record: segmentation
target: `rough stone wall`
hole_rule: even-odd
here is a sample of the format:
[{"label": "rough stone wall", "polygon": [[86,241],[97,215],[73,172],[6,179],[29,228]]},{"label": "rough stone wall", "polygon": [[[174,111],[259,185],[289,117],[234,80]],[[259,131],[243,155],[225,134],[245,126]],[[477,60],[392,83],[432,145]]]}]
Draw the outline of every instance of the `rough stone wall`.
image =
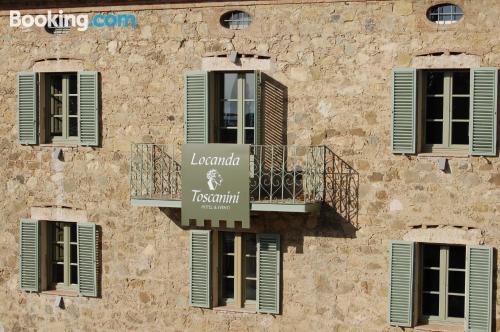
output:
[{"label": "rough stone wall", "polygon": [[[495,0],[460,1],[466,17],[454,26],[437,28],[424,19],[430,0],[240,6],[255,18],[250,28],[235,32],[219,27],[219,15],[229,9],[209,6],[193,9],[165,9],[136,11],[138,29],[97,29],[54,36],[38,28],[25,30],[8,28],[8,16],[0,17],[0,281],[0,331],[39,330],[254,331],[399,331],[387,324],[388,241],[403,238],[414,224],[471,226],[483,230],[484,243],[497,248],[500,244],[499,212],[500,170],[499,158],[449,158],[450,173],[439,172],[436,158],[392,155],[390,151],[391,109],[391,68],[410,64],[414,54],[457,51],[480,56],[482,66],[500,66],[498,21],[500,6]],[[135,208],[130,205],[128,179],[130,143],[135,142],[172,143],[183,136],[183,78],[186,71],[200,68],[202,56],[212,52],[268,53],[275,66],[268,74],[288,88],[288,143],[302,145],[327,144],[360,172],[358,229],[337,219],[287,214],[262,214],[253,221],[254,227],[282,234],[282,316],[222,312],[188,307],[188,232],[178,227],[179,212],[148,208]],[[65,298],[66,310],[53,309],[54,296],[20,293],[18,283],[19,218],[28,217],[30,206],[65,205],[87,210],[89,219],[103,228],[103,262],[102,298]],[[63,148],[64,161],[59,161],[50,146],[27,147],[16,144],[16,72],[30,70],[37,59],[65,57],[83,60],[86,70],[96,70],[102,74],[102,148]],[[496,320],[500,315],[500,293],[496,292]]]}]

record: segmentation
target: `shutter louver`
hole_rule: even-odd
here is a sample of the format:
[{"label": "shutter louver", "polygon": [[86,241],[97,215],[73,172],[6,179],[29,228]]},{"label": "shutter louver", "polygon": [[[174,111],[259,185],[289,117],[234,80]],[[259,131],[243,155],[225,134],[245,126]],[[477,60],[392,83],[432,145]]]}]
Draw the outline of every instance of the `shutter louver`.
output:
[{"label": "shutter louver", "polygon": [[37,86],[36,73],[26,72],[28,73],[18,73],[17,78],[17,88],[18,92],[17,109],[18,135],[19,144],[37,144],[38,138],[38,126],[37,103]]},{"label": "shutter louver", "polygon": [[406,241],[392,241],[390,252],[390,269],[389,320],[391,325],[402,327],[411,327],[413,319],[413,293],[414,271],[414,243]]},{"label": "shutter louver", "polygon": [[255,107],[254,136],[254,145],[261,145],[263,140],[262,141],[263,129],[262,131],[263,125],[263,117],[261,103],[261,80],[262,82],[261,75],[261,71],[254,71],[255,83]]},{"label": "shutter louver", "polygon": [[211,295],[210,278],[211,274],[210,267],[211,251],[210,230],[192,230],[190,236],[190,293],[189,300],[191,306],[207,308],[210,308]]},{"label": "shutter louver", "polygon": [[207,72],[191,72],[186,75],[185,82],[185,139],[186,143],[195,143],[204,144],[208,143],[208,77]]},{"label": "shutter louver", "polygon": [[492,281],[493,259],[493,252],[492,248],[484,246],[467,246],[467,275],[466,308],[465,330],[469,332],[490,332],[492,328],[491,324],[492,318]]},{"label": "shutter louver", "polygon": [[266,313],[279,314],[280,308],[279,304],[280,300],[280,236],[277,234],[257,234],[257,272],[258,276],[257,285],[257,311],[261,313]]},{"label": "shutter louver", "polygon": [[80,144],[90,146],[98,146],[99,136],[98,91],[98,72],[79,72],[78,75],[79,103],[80,127]]},{"label": "shutter louver", "polygon": [[91,297],[97,297],[98,291],[97,269],[96,248],[96,228],[94,223],[77,223],[78,258],[78,283],[80,295]]},{"label": "shutter louver", "polygon": [[498,74],[496,68],[480,68],[471,70],[471,122],[470,151],[471,155],[493,156],[496,155],[497,109],[497,90]]},{"label": "shutter louver", "polygon": [[416,89],[416,70],[412,68],[404,68],[400,69],[394,69],[393,73],[392,96],[392,153],[403,153],[414,154],[416,150],[415,146],[416,138]]},{"label": "shutter louver", "polygon": [[40,283],[39,270],[39,242],[40,228],[38,220],[26,219],[21,219],[20,224],[20,286],[21,290],[32,292],[38,292]]}]

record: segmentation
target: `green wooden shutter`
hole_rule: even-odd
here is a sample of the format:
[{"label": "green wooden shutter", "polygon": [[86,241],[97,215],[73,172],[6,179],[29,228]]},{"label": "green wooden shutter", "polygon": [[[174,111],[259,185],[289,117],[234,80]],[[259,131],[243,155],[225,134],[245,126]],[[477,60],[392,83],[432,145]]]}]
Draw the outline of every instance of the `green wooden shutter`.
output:
[{"label": "green wooden shutter", "polygon": [[78,258],[78,283],[80,295],[92,297],[96,297],[98,293],[97,266],[96,251],[96,228],[94,223],[77,223]]},{"label": "green wooden shutter", "polygon": [[197,143],[204,144],[208,143],[208,78],[207,72],[203,71],[196,72],[191,72],[186,75],[185,80],[185,139],[186,143]]},{"label": "green wooden shutter", "polygon": [[467,271],[465,323],[465,331],[478,332],[490,332],[492,328],[492,290],[493,252],[492,248],[484,246],[467,246]]},{"label": "green wooden shutter", "polygon": [[30,72],[17,73],[17,90],[18,94],[17,107],[18,138],[20,144],[37,144],[38,138],[38,126],[37,103],[37,84],[36,73]]},{"label": "green wooden shutter", "polygon": [[416,77],[416,70],[412,68],[393,69],[392,90],[392,153],[405,153],[414,154],[416,151]]},{"label": "green wooden shutter", "polygon": [[279,234],[257,234],[257,272],[258,276],[257,285],[257,311],[261,313],[266,313],[279,314],[280,308],[279,304],[280,300],[280,238]]},{"label": "green wooden shutter", "polygon": [[209,308],[211,303],[211,273],[210,269],[211,265],[211,251],[210,230],[191,230],[190,239],[190,292],[189,301],[191,306]]},{"label": "green wooden shutter", "polygon": [[389,321],[392,326],[411,327],[413,319],[413,295],[414,273],[414,243],[406,241],[392,241],[390,249],[390,271],[389,304]]},{"label": "green wooden shutter", "polygon": [[80,144],[90,146],[97,146],[99,139],[99,118],[98,109],[99,105],[98,98],[99,93],[98,88],[98,72],[78,72],[78,79],[79,101],[80,127]]},{"label": "green wooden shutter", "polygon": [[40,284],[39,265],[39,242],[40,228],[38,220],[26,219],[21,219],[20,224],[20,286],[21,290],[33,292],[38,292]]},{"label": "green wooden shutter", "polygon": [[263,117],[261,103],[261,84],[262,80],[260,71],[254,71],[255,79],[255,114],[254,125],[255,129],[254,130],[254,145],[260,145],[264,143],[262,143],[263,127]]},{"label": "green wooden shutter", "polygon": [[496,155],[497,109],[497,95],[498,73],[497,68],[479,68],[471,70],[471,120],[470,151],[471,155],[475,155],[492,156]]}]

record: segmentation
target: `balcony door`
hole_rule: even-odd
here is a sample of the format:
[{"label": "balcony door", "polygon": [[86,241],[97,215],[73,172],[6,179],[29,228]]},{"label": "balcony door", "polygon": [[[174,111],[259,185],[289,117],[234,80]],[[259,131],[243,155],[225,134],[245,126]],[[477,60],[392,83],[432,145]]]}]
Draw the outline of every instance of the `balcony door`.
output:
[{"label": "balcony door", "polygon": [[256,96],[255,85],[255,76],[254,72],[225,72],[216,74],[217,93],[216,114],[217,118],[216,143],[254,144],[255,130]]}]

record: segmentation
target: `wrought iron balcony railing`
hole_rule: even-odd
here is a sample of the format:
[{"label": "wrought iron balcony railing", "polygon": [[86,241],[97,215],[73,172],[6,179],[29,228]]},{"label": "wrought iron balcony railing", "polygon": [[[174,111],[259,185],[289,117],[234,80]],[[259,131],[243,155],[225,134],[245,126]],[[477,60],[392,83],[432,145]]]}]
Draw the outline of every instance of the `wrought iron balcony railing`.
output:
[{"label": "wrought iron balcony railing", "polygon": [[[353,214],[357,214],[358,178],[358,173],[326,146],[294,146],[252,145],[250,151],[250,167],[249,171],[250,191],[250,199],[253,204],[271,204],[298,205],[327,204],[351,221]],[[182,194],[181,171],[181,145],[164,145],[140,143],[132,145],[131,152],[130,174],[131,198],[136,201],[180,201]]]}]

